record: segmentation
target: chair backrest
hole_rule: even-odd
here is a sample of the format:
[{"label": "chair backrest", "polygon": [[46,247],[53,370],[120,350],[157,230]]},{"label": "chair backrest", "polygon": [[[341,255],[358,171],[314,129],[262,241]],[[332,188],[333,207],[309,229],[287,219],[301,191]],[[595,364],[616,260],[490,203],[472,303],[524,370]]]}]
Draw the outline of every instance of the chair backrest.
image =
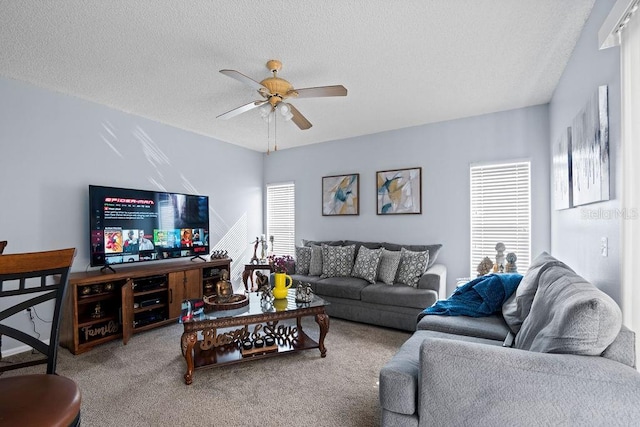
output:
[{"label": "chair backrest", "polygon": [[2,254],[5,247],[7,246],[8,242],[6,241],[0,241],[0,255]]},{"label": "chair backrest", "polygon": [[[7,254],[0,256],[0,324],[0,335],[5,335],[25,344],[43,354],[45,358],[0,366],[0,372],[16,369],[43,363],[47,363],[47,374],[54,374],[56,369],[57,353],[59,338],[61,308],[67,287],[69,273],[75,253],[75,248],[40,252],[17,254]],[[55,301],[53,315],[50,325],[50,332],[48,345],[44,336],[40,339],[8,325],[4,320],[37,305],[51,300]]]}]

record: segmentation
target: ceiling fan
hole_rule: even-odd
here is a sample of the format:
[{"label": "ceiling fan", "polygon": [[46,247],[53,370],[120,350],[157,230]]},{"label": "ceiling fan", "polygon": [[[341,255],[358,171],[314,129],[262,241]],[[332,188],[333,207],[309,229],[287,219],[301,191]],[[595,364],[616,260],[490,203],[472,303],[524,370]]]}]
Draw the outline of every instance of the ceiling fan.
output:
[{"label": "ceiling fan", "polygon": [[302,130],[309,129],[312,125],[293,105],[284,101],[290,98],[298,98],[347,96],[347,89],[341,85],[328,86],[294,89],[289,82],[277,76],[283,64],[277,60],[271,60],[265,65],[274,75],[258,82],[235,70],[224,69],[219,71],[223,74],[239,81],[258,91],[263,99],[257,100],[241,106],[220,115],[216,118],[228,119],[258,107],[265,106],[268,114],[279,109],[286,119],[290,119]]}]

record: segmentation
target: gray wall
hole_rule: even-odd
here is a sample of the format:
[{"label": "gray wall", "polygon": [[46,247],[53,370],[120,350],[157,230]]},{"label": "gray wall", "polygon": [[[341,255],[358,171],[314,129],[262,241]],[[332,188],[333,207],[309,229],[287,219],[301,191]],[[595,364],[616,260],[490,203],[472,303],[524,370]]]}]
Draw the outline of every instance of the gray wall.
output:
[{"label": "gray wall", "polygon": [[[530,159],[532,175],[532,256],[550,247],[549,221],[549,178],[548,107],[544,105],[410,128],[274,152],[265,158],[265,184],[294,180],[296,187],[296,243],[300,245],[301,239],[323,240],[346,239],[415,244],[443,243],[443,248],[438,260],[448,267],[448,294],[454,289],[456,277],[469,277],[470,236],[469,167],[470,163],[522,159]],[[422,166],[423,178],[423,215],[376,216],[375,171]],[[360,173],[360,215],[348,217],[322,217],[321,212],[321,176]]]},{"label": "gray wall", "polygon": [[[583,31],[549,105],[550,121],[550,141],[555,141],[563,130],[570,126],[573,119],[600,85],[608,85],[609,100],[610,184],[610,201],[581,206],[571,209],[558,211],[553,210],[551,214],[551,242],[552,254],[570,265],[578,273],[610,295],[617,303],[621,302],[620,265],[620,218],[619,213],[621,188],[620,151],[621,131],[619,47],[599,51],[597,32],[615,2],[614,0],[597,0],[594,5],[591,15]],[[609,244],[609,257],[601,257],[600,252],[601,237],[607,237]]]},{"label": "gray wall", "polygon": [[[73,247],[77,249],[72,271],[83,271],[89,267],[88,185],[93,184],[209,195],[210,199],[211,243],[229,251],[234,260],[232,276],[238,281],[243,262],[248,253],[250,237],[262,234],[263,155],[259,153],[95,104],[12,80],[0,78],[0,240],[10,241],[4,253],[15,253]],[[26,316],[15,315],[15,322],[24,324],[23,331],[32,329]],[[6,338],[3,342],[3,354],[10,345]],[[47,313],[38,313],[46,319]]]}]

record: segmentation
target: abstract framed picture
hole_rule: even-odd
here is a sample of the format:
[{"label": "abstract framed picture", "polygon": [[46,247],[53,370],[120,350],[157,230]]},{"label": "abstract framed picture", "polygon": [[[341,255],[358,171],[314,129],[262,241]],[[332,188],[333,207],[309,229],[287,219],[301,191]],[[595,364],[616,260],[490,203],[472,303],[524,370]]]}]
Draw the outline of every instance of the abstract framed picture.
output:
[{"label": "abstract framed picture", "polygon": [[608,99],[607,86],[600,86],[587,103],[574,119],[571,128],[571,151],[573,206],[577,206],[601,201],[609,200],[609,134],[608,111]]},{"label": "abstract framed picture", "polygon": [[421,195],[421,167],[381,171],[376,172],[377,210],[377,215],[406,214],[422,214]]},{"label": "abstract framed picture", "polygon": [[328,216],[351,215],[359,215],[359,174],[327,176],[322,178],[322,216]]},{"label": "abstract framed picture", "polygon": [[552,147],[553,163],[554,206],[555,210],[567,209],[573,207],[572,196],[573,192],[572,185],[571,145],[571,128],[569,127],[562,131],[560,136],[555,142]]}]

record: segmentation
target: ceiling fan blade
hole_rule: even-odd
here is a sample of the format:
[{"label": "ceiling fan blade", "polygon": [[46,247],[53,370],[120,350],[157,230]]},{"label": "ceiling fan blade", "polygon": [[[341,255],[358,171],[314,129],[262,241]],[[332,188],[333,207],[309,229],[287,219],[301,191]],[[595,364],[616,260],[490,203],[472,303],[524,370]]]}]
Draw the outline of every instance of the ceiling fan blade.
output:
[{"label": "ceiling fan blade", "polygon": [[286,103],[287,107],[288,105],[293,116],[291,119],[301,130],[305,130],[311,128],[312,124],[292,105],[288,103]]},{"label": "ceiling fan blade", "polygon": [[291,96],[299,98],[320,97],[347,96],[347,90],[344,86],[340,85],[335,85],[333,86],[328,86],[308,88],[297,89],[293,89],[288,92],[286,96]]},{"label": "ceiling fan blade", "polygon": [[249,86],[250,87],[259,91],[267,90],[265,86],[245,75],[235,70],[224,69],[219,72],[225,75],[237,80]]},{"label": "ceiling fan blade", "polygon": [[217,116],[216,118],[225,119],[225,120],[236,116],[245,112],[253,109],[265,104],[268,100],[262,100],[260,101],[253,101],[249,103],[239,107]]}]

